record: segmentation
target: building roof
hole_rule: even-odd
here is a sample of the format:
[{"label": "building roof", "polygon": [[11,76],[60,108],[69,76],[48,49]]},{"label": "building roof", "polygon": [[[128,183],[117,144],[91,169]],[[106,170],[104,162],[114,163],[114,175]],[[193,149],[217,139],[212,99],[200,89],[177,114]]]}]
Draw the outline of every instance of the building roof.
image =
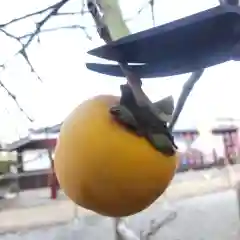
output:
[{"label": "building roof", "polygon": [[42,139],[44,138],[38,139],[32,139],[28,137],[24,138],[23,138],[10,144],[8,144],[1,150],[4,151],[21,151],[43,149],[50,149],[55,147],[57,139],[56,138],[48,138]]},{"label": "building roof", "polygon": [[[42,134],[56,134],[60,133],[61,123],[60,123],[53,126],[36,129],[35,130],[31,129],[30,132],[29,136],[26,137],[16,141],[10,144],[7,144],[3,149],[2,147],[2,151],[14,151],[16,150],[21,151],[33,149],[45,149],[52,148],[55,146],[57,137],[55,136],[50,136],[46,137],[46,135],[44,136],[39,136]],[[234,132],[239,128],[236,126],[232,125],[230,126],[220,126],[212,130],[213,135],[214,134],[222,134],[228,132]],[[180,136],[183,134],[198,134],[198,130],[196,129],[185,129],[181,130],[175,130],[172,134],[176,136]]]},{"label": "building roof", "polygon": [[[32,134],[42,134],[46,133],[51,134],[57,134],[61,131],[60,130],[62,123],[61,123],[51,126],[37,129],[33,130],[34,129],[30,130],[31,135]],[[217,134],[227,132],[235,131],[239,128],[237,125],[231,124],[219,124],[217,127],[213,128],[213,134]],[[191,127],[193,128],[178,129],[174,130],[174,133],[178,134],[185,133],[196,133],[197,135],[198,131],[197,128]]]},{"label": "building roof", "polygon": [[44,133],[55,134],[60,132],[60,130],[62,123],[61,123],[51,126],[44,127],[36,129],[31,129],[29,130],[30,134],[42,134]]}]

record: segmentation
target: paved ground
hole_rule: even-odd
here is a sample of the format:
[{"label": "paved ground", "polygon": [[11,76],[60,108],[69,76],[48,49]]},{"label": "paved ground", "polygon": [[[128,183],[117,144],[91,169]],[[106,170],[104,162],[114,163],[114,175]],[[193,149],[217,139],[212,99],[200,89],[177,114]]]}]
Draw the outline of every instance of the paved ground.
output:
[{"label": "paved ground", "polygon": [[[157,233],[153,239],[176,240],[235,240],[240,239],[240,223],[235,191],[230,190],[219,193],[216,193],[199,197],[196,197],[172,203],[165,207],[170,211],[176,211],[177,215],[176,219],[164,227]],[[139,223],[138,226],[143,226],[145,222],[149,222],[149,218],[155,216],[159,220],[162,211],[161,207],[153,206],[148,210],[142,219],[142,224]],[[137,219],[135,219],[135,224],[137,223]]]},{"label": "paved ground", "polygon": [[[226,189],[232,189],[235,184],[240,178],[240,166],[236,166],[232,171],[230,179],[226,169],[220,170],[216,169],[199,172],[190,172],[182,174],[177,174],[165,195],[156,202],[152,207],[140,214],[130,218],[130,226],[137,231],[144,230],[149,224],[150,219],[155,218],[159,221],[171,211],[176,211],[178,216],[176,220],[160,231],[153,239],[176,240],[184,239],[185,240],[209,240],[233,240],[240,239],[239,230],[240,222],[238,219],[238,211],[235,191]],[[81,240],[108,239],[113,239],[112,222],[108,219],[92,213],[81,208],[76,209],[72,202],[70,201],[62,194],[58,200],[49,200],[50,193],[49,189],[44,189],[37,191],[30,191],[23,193],[17,198],[10,201],[0,201],[0,240],[40,239],[45,238],[46,240],[59,239],[75,239],[81,236]],[[212,192],[216,193],[198,197],[192,197],[194,196]],[[76,215],[80,216],[80,221],[73,221]],[[13,231],[17,234],[5,234]],[[37,230],[29,230],[40,227],[42,228]]]},{"label": "paved ground", "polygon": [[[171,222],[167,225],[162,227],[155,236],[151,237],[150,240],[164,239],[165,240],[236,240],[240,239],[240,224],[236,202],[235,192],[230,190],[224,192],[206,195],[201,197],[197,197],[189,199],[185,199],[174,203],[169,204],[159,202],[155,204],[149,209],[133,217],[129,218],[128,225],[138,234],[140,230],[147,230],[149,226],[149,220],[154,218],[160,221],[169,213],[175,211],[177,215],[176,219]],[[29,231],[25,231],[9,234],[4,234],[0,236],[0,240],[27,240],[29,239],[40,240],[44,239],[49,240],[60,240],[64,239],[73,240],[79,239],[84,240],[110,240],[114,239],[113,230],[113,223],[111,219],[105,218],[95,214],[89,214],[87,215],[79,215],[79,219],[76,221],[71,221],[68,223]]]}]

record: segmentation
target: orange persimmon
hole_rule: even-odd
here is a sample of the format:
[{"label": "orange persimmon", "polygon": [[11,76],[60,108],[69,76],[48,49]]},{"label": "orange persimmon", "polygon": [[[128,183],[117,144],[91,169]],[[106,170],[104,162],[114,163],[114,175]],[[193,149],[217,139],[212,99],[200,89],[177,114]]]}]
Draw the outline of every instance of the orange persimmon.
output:
[{"label": "orange persimmon", "polygon": [[177,163],[177,156],[166,156],[157,151],[144,137],[140,137],[129,131],[123,126],[113,119],[109,112],[110,107],[118,103],[120,98],[107,95],[101,95],[86,101],[81,104],[70,114],[62,125],[59,137],[55,151],[55,169],[61,187],[69,198],[78,205],[96,212],[103,215],[114,217],[119,217],[128,216],[139,212],[147,207],[151,204],[165,191],[174,175]]}]

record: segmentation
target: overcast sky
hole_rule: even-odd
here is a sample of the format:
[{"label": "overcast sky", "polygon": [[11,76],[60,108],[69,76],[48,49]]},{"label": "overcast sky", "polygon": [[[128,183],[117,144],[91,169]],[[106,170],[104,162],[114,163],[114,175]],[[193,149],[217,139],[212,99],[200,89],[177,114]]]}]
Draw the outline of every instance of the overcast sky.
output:
[{"label": "overcast sky", "polygon": [[[65,30],[41,34],[40,43],[34,42],[28,50],[29,57],[38,73],[43,78],[43,84],[37,81],[34,74],[30,72],[28,67],[22,57],[13,57],[20,47],[16,42],[0,33],[0,64],[7,62],[7,69],[0,72],[0,78],[9,89],[16,94],[19,101],[26,111],[37,121],[31,126],[19,112],[12,100],[8,98],[4,90],[0,88],[0,141],[11,141],[17,138],[19,134],[24,135],[29,127],[33,127],[56,124],[63,120],[70,111],[82,101],[94,95],[106,93],[119,94],[119,84],[124,80],[93,73],[85,68],[85,61],[101,61],[86,54],[87,50],[103,44],[95,33],[90,16],[83,17],[79,16],[57,17],[52,20],[44,27],[48,28],[71,24],[80,24],[88,27],[89,34],[93,36],[93,41],[89,41],[81,30]],[[238,79],[240,73],[239,62],[230,62],[208,69],[192,93],[180,118],[176,128],[191,128],[200,122],[209,123],[216,117],[230,117],[240,118],[240,113],[237,109],[237,105],[240,88]],[[155,8],[156,23],[158,25],[216,6],[219,2],[211,0],[194,1],[190,0],[157,0]],[[144,89],[152,100],[157,100],[172,93],[176,101],[183,84],[189,74],[167,78],[144,80]],[[0,24],[22,15],[46,7],[56,1],[50,0],[38,0],[34,1],[26,0],[2,0],[0,11]],[[145,9],[140,15],[136,16],[137,10],[143,6],[146,1],[138,0],[131,1],[127,0],[119,0],[126,18],[135,17],[128,23],[132,32],[142,31],[152,26],[149,7]],[[15,34],[23,35],[34,29],[34,22],[41,18],[35,18],[10,26],[8,30]],[[78,11],[80,7],[80,0],[73,0],[61,11]]]}]

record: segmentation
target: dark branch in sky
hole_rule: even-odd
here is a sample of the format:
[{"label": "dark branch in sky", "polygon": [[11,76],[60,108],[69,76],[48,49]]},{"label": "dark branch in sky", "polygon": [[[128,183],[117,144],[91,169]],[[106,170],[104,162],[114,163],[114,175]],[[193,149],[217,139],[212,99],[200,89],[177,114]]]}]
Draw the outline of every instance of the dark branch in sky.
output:
[{"label": "dark branch in sky", "polygon": [[0,85],[7,93],[15,102],[18,108],[26,117],[30,122],[33,122],[33,119],[30,117],[28,115],[21,106],[18,101],[15,95],[4,85],[2,81],[0,81]]},{"label": "dark branch in sky", "polygon": [[[46,29],[42,29],[39,34],[45,33],[52,32],[60,30],[66,30],[79,29],[83,31],[86,37],[90,40],[92,40],[92,37],[88,34],[87,29],[87,27],[79,25],[68,25],[64,26],[61,26],[53,28]],[[21,40],[25,39],[31,36],[32,34],[33,33],[29,33],[19,37],[20,41]]]},{"label": "dark branch in sky", "polygon": [[[61,0],[53,5],[33,13],[30,13],[26,15],[13,19],[10,21],[3,24],[0,24],[0,32],[4,33],[6,36],[16,41],[20,44],[21,48],[15,55],[19,55],[19,54],[23,57],[30,68],[31,72],[35,73],[36,76],[38,80],[42,81],[41,77],[38,75],[33,66],[29,58],[27,53],[27,49],[32,42],[38,35],[41,32],[42,28],[48,20],[52,17],[57,15],[59,10],[68,2],[71,0]],[[36,27],[35,31],[22,37],[16,36],[12,34],[6,30],[7,27],[12,24],[23,20],[34,16],[42,14],[47,12],[49,13],[40,21],[41,22],[36,23]],[[21,106],[17,100],[16,96],[4,85],[2,81],[0,81],[0,87],[2,87],[13,100],[16,104],[18,108],[27,118],[31,123],[33,120],[32,118],[28,116],[28,115]],[[4,64],[0,66],[4,71],[5,68],[5,64]],[[22,40],[28,38],[26,42],[24,44]]]},{"label": "dark branch in sky", "polygon": [[[17,17],[9,21],[4,23],[0,23],[0,33],[2,33],[6,36],[12,39],[18,43],[21,49],[13,56],[21,55],[29,67],[31,72],[35,74],[38,80],[42,82],[41,78],[36,71],[28,55],[27,50],[28,48],[35,39],[39,42],[40,38],[39,35],[43,33],[51,32],[55,31],[64,30],[78,29],[84,32],[85,36],[90,40],[93,38],[89,35],[87,27],[95,27],[93,26],[84,26],[79,24],[79,23],[60,26],[49,28],[44,28],[45,25],[51,18],[56,17],[73,16],[78,15],[82,16],[89,11],[85,9],[84,0],[80,1],[80,7],[77,11],[69,12],[60,11],[64,5],[65,5],[72,0],[61,0],[52,5],[42,9],[35,12],[29,13],[23,16]],[[8,31],[7,29],[9,26],[27,19],[30,19],[37,16],[42,16],[40,15],[44,15],[43,19],[37,22],[34,32],[27,33],[20,36],[17,36]],[[33,121],[24,110],[20,105],[15,95],[7,88],[5,84],[0,80],[0,87],[2,87],[13,100],[16,104],[20,111],[23,112],[29,121]],[[126,21],[130,21],[142,12],[142,11],[150,6],[153,11],[154,0],[147,0],[145,4],[140,8],[132,18]],[[5,64],[0,65],[1,70],[4,70],[6,68]],[[155,16],[152,16],[153,21]]]}]

